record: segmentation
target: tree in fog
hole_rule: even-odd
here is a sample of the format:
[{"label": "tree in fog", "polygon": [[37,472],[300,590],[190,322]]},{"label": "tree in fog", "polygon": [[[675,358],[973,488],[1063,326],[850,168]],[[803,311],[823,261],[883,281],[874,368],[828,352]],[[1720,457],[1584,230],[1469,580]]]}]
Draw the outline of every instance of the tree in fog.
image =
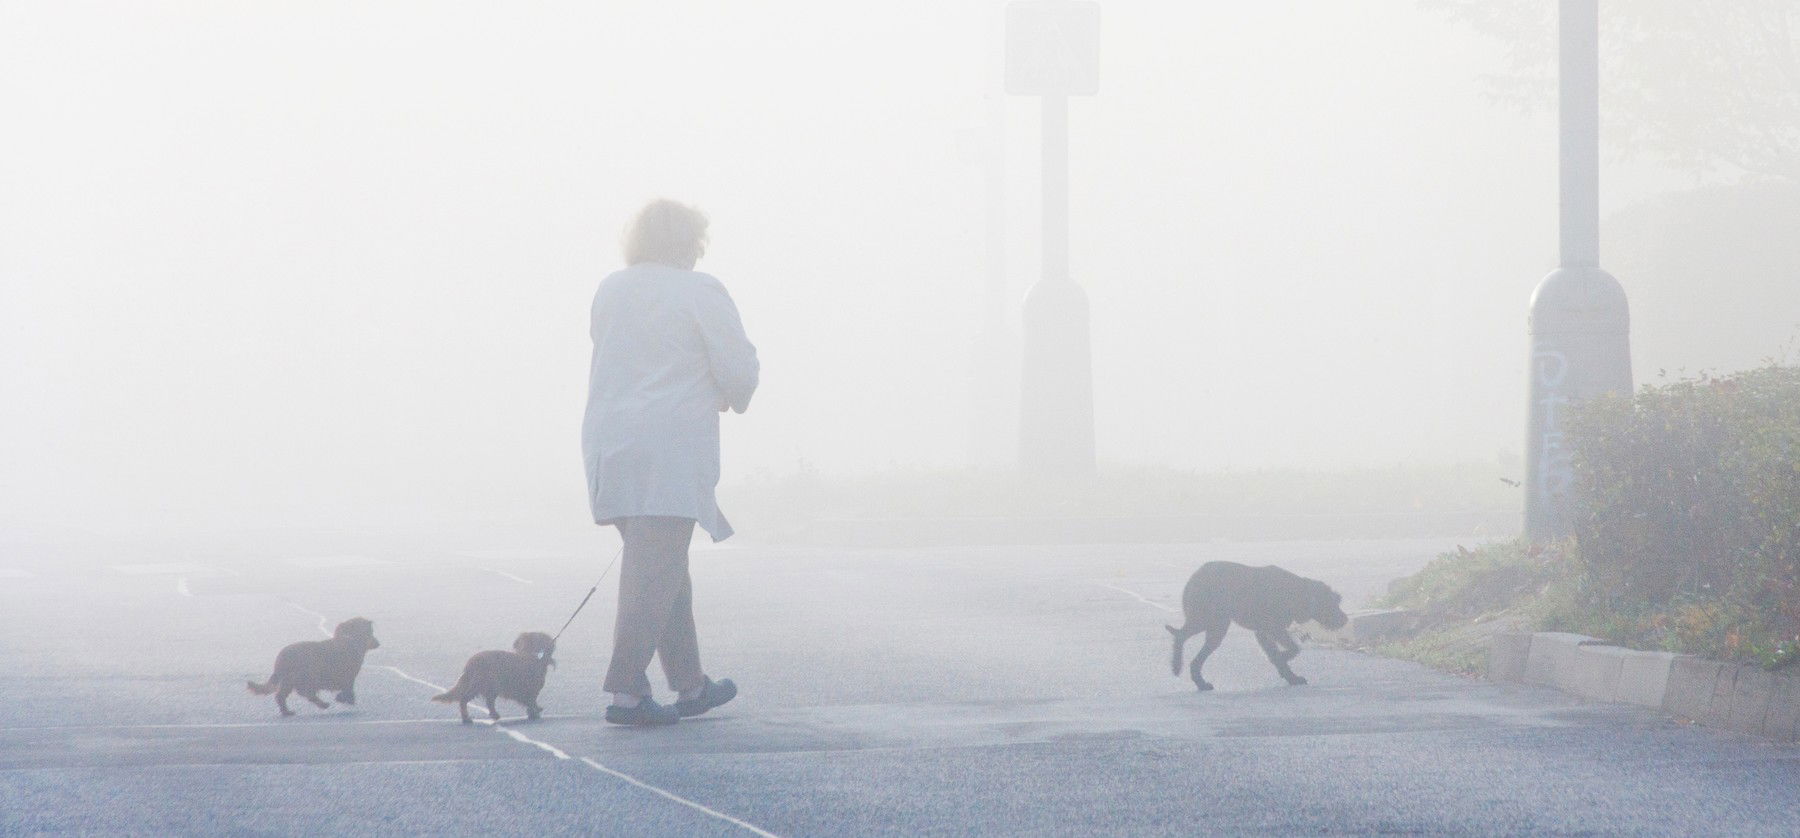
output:
[{"label": "tree in fog", "polygon": [[[1633,354],[1641,373],[1742,369],[1773,359],[1794,362],[1800,349],[1800,241],[1791,235],[1800,219],[1800,0],[1614,0],[1601,3],[1603,139],[1621,156],[1657,160],[1712,184],[1656,196],[1614,212],[1605,221],[1605,261],[1626,283],[1632,296]],[[1507,48],[1506,70],[1488,79],[1489,93],[1527,110],[1555,108],[1558,4],[1552,0],[1423,0],[1425,5],[1502,42]]]},{"label": "tree in fog", "polygon": [[[1652,155],[1701,175],[1725,167],[1800,185],[1800,0],[1736,0],[1720,3],[1685,0],[1630,0],[1601,4],[1603,106],[1607,141],[1622,152]],[[1557,3],[1547,0],[1424,0],[1424,4],[1508,45],[1509,71],[1491,79],[1493,94],[1531,109],[1555,105]]]}]

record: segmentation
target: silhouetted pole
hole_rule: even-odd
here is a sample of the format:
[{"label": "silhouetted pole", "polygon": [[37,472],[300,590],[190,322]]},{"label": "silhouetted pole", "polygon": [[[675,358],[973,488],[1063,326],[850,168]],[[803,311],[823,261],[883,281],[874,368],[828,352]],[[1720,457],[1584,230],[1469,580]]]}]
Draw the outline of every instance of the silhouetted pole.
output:
[{"label": "silhouetted pole", "polygon": [[970,460],[980,466],[1010,466],[1016,453],[1018,343],[1009,330],[1006,317],[1011,301],[1007,286],[1006,249],[1006,129],[1007,101],[1004,90],[1004,50],[997,48],[1005,42],[1005,3],[988,0],[992,7],[990,34],[994,42],[991,87],[985,92],[987,129],[984,159],[985,181],[985,244],[984,277],[979,324],[973,347],[970,403],[971,409]]},{"label": "silhouetted pole", "polygon": [[1020,437],[1021,467],[1033,473],[1066,476],[1088,475],[1096,471],[1088,301],[1083,289],[1070,278],[1068,264],[1068,150],[1067,96],[1046,95],[1042,101],[1043,159],[1042,277],[1028,290],[1023,309],[1024,342]]},{"label": "silhouetted pole", "polygon": [[1098,7],[1095,3],[1060,0],[1036,0],[1012,3],[1008,8],[1009,48],[1008,91],[1042,96],[1042,277],[1028,290],[1023,309],[1024,342],[1020,399],[1020,465],[1024,472],[1047,476],[1084,476],[1096,473],[1088,298],[1072,278],[1069,268],[1068,95],[1093,93],[1097,85]]},{"label": "silhouetted pole", "polygon": [[1620,282],[1599,267],[1598,153],[1599,43],[1597,0],[1560,0],[1559,120],[1560,124],[1560,266],[1541,282],[1532,296],[1529,323],[1531,345],[1525,517],[1525,535],[1534,541],[1565,537],[1571,530],[1572,450],[1565,434],[1569,410],[1576,402],[1609,392],[1630,394],[1632,387],[1627,300]]}]

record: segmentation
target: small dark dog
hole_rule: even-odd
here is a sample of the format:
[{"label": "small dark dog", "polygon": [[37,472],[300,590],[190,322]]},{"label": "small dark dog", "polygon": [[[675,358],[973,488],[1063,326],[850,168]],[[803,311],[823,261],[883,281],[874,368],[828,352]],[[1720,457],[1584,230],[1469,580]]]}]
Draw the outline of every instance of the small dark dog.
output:
[{"label": "small dark dog", "polygon": [[380,647],[373,634],[372,622],[362,616],[340,622],[330,640],[296,642],[278,652],[271,678],[265,683],[248,682],[249,691],[258,695],[276,694],[276,702],[283,716],[295,715],[285,702],[290,693],[295,693],[323,709],[330,705],[316,695],[319,690],[337,690],[336,701],[348,705],[355,704],[354,685],[368,651]]},{"label": "small dark dog", "polygon": [[554,638],[542,632],[527,632],[518,636],[513,645],[514,651],[490,650],[476,653],[467,662],[459,680],[450,690],[433,698],[436,702],[458,704],[463,724],[473,723],[466,705],[478,696],[484,699],[491,721],[501,718],[494,704],[498,697],[505,697],[525,706],[529,720],[538,720],[543,710],[537,703],[537,698],[545,684],[547,669],[556,664],[551,656],[555,648]]},{"label": "small dark dog", "polygon": [[1349,620],[1341,608],[1341,596],[1321,581],[1304,578],[1275,566],[1251,567],[1232,562],[1216,561],[1203,564],[1188,581],[1182,594],[1186,623],[1182,628],[1166,627],[1173,637],[1172,670],[1177,676],[1181,673],[1183,645],[1189,637],[1205,631],[1206,641],[1190,665],[1190,675],[1199,691],[1213,688],[1200,674],[1205,661],[1217,649],[1233,621],[1255,632],[1256,638],[1277,671],[1291,686],[1308,683],[1287,665],[1300,651],[1288,630],[1290,623],[1313,619],[1330,629],[1341,628]]}]

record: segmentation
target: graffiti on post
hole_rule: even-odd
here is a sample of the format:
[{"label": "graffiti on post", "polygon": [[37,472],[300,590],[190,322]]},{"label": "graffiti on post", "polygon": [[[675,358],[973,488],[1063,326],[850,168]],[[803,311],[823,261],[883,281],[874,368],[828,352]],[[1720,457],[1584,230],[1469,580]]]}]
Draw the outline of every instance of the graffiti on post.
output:
[{"label": "graffiti on post", "polygon": [[1533,395],[1540,408],[1539,438],[1533,442],[1538,446],[1538,491],[1544,500],[1559,503],[1573,483],[1572,452],[1565,443],[1565,434],[1561,426],[1561,409],[1571,401],[1562,388],[1569,371],[1569,363],[1564,353],[1552,349],[1534,353],[1534,377],[1538,392]]}]

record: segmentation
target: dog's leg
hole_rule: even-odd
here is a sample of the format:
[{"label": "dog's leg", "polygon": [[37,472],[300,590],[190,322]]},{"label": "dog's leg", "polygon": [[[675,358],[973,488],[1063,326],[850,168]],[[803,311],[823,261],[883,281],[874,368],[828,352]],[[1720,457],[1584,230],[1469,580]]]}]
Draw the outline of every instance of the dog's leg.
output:
[{"label": "dog's leg", "polygon": [[352,687],[338,692],[335,698],[336,702],[345,705],[355,705],[355,695]]},{"label": "dog's leg", "polygon": [[1171,635],[1173,648],[1171,661],[1172,673],[1177,676],[1181,674],[1182,662],[1182,653],[1185,642],[1199,630],[1190,629],[1185,625],[1180,629],[1164,625]]},{"label": "dog's leg", "polygon": [[1307,683],[1306,679],[1294,673],[1286,662],[1293,656],[1285,652],[1276,636],[1276,631],[1256,631],[1256,638],[1270,661],[1275,667],[1280,675],[1291,685],[1303,685]]},{"label": "dog's leg", "polygon": [[459,703],[459,708],[462,724],[467,725],[472,724],[472,720],[469,714],[468,707],[468,698],[464,698]]},{"label": "dog's leg", "polygon": [[1283,661],[1292,661],[1300,652],[1300,648],[1287,629],[1283,628],[1274,632],[1278,644],[1284,648]]},{"label": "dog's leg", "polygon": [[279,688],[276,694],[276,701],[282,716],[292,716],[296,714],[290,709],[287,703],[288,696],[292,693],[292,689],[284,683]]},{"label": "dog's leg", "polygon": [[540,720],[542,713],[542,707],[535,703],[535,699],[526,703],[527,715],[529,720]]},{"label": "dog's leg", "polygon": [[497,693],[489,693],[483,696],[491,720],[498,721],[501,717],[496,708],[495,704],[497,697]]},{"label": "dog's leg", "polygon": [[317,696],[317,689],[307,689],[309,690],[297,691],[301,696],[316,706],[322,709],[328,709],[330,704]]},{"label": "dog's leg", "polygon": [[1206,637],[1202,647],[1190,663],[1190,675],[1198,690],[1205,691],[1213,689],[1213,685],[1204,680],[1201,672],[1206,660],[1220,646],[1230,627],[1230,621],[1210,625],[1205,629]]}]

